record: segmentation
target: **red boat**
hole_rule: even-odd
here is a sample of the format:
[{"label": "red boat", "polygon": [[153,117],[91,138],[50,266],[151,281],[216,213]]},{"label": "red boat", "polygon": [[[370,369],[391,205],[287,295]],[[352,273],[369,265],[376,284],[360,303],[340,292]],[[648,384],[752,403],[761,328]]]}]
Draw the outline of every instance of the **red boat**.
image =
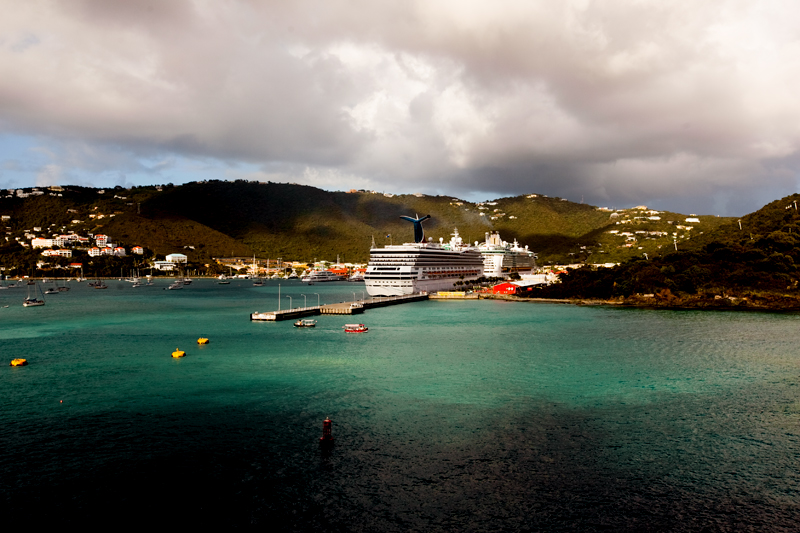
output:
[{"label": "red boat", "polygon": [[363,324],[346,324],[343,328],[346,333],[358,333],[367,332],[369,328]]}]

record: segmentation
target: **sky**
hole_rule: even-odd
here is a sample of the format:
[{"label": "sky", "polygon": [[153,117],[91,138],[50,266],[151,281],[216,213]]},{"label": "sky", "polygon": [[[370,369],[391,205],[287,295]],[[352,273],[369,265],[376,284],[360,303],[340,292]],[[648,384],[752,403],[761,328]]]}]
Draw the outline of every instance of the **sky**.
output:
[{"label": "sky", "polygon": [[426,0],[292,0],[0,0],[0,188],[71,184],[104,187],[237,179],[307,184],[328,190],[370,189],[383,192],[440,194],[472,201],[535,193],[606,207],[644,206],[687,213],[740,216],[799,189],[800,151],[800,3],[792,1],[696,0],[526,0],[520,1]]}]

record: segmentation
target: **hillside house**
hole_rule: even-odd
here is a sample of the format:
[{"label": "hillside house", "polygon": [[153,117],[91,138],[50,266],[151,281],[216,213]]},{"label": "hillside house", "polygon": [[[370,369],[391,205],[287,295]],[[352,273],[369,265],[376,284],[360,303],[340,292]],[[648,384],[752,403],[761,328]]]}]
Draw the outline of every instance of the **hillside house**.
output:
[{"label": "hillside house", "polygon": [[41,255],[46,256],[52,256],[65,257],[69,258],[72,257],[72,250],[66,249],[47,249],[42,251]]},{"label": "hillside house", "polygon": [[166,255],[165,259],[166,261],[174,264],[179,263],[187,263],[188,259],[187,255],[176,253]]},{"label": "hillside house", "polygon": [[50,248],[54,246],[54,239],[37,238],[33,238],[31,241],[32,248]]},{"label": "hillside house", "polygon": [[169,261],[154,261],[153,267],[161,271],[174,271],[176,263]]}]

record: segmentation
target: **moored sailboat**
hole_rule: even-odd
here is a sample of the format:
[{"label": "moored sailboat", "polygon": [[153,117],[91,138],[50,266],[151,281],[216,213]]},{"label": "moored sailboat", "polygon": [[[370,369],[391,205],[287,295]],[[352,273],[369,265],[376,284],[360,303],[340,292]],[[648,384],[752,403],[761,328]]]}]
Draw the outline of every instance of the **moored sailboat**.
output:
[{"label": "moored sailboat", "polygon": [[42,294],[42,299],[38,299],[36,296],[36,288],[39,286],[34,283],[33,285],[33,295],[31,295],[31,286],[29,283],[28,290],[28,294],[24,301],[22,305],[25,307],[41,306],[45,305],[44,297]]}]

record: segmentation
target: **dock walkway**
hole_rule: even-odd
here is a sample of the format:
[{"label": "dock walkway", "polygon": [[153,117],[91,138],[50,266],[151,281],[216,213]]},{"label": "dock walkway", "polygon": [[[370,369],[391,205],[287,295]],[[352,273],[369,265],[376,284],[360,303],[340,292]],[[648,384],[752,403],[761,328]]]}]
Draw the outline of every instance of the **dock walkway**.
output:
[{"label": "dock walkway", "polygon": [[375,308],[428,299],[428,293],[419,293],[410,295],[385,297],[377,297],[366,300],[359,300],[319,306],[298,308],[268,312],[255,312],[250,315],[250,321],[278,321],[295,319],[307,316],[322,315],[350,315],[362,313],[367,309]]}]

